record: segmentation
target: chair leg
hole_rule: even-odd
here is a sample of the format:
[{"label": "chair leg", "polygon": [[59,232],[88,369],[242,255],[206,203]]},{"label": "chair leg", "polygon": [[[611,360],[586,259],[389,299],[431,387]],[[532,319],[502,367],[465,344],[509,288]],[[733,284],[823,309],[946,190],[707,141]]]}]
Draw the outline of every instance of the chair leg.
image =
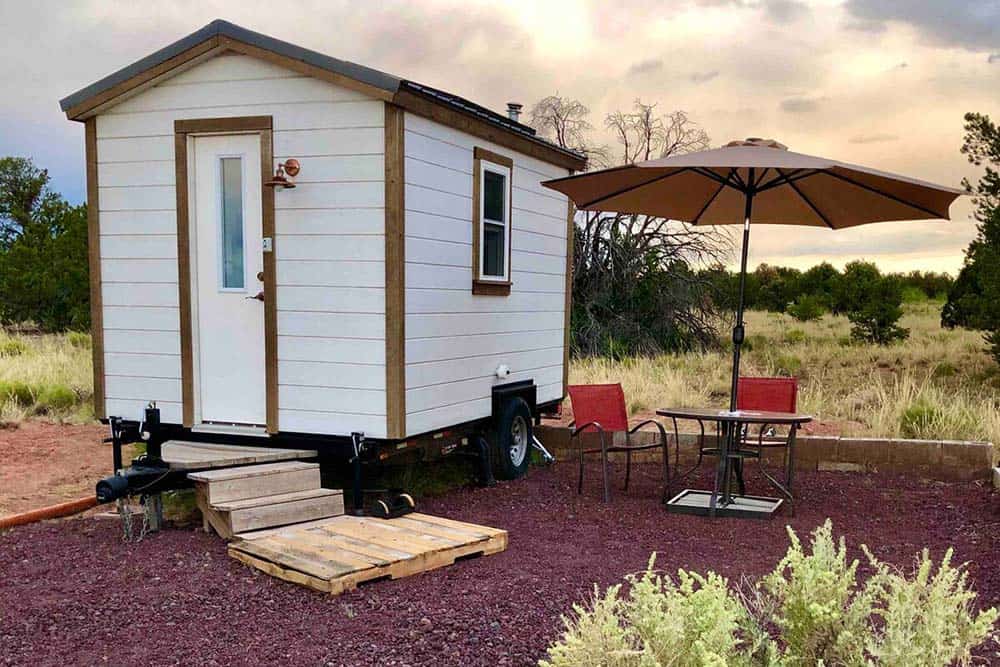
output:
[{"label": "chair leg", "polygon": [[629,487],[631,464],[631,451],[626,451],[626,473],[625,478],[624,489],[627,493]]},{"label": "chair leg", "polygon": [[666,438],[662,438],[663,447],[664,467],[664,482],[662,502],[666,503],[671,497],[671,483],[669,459],[669,449]]},{"label": "chair leg", "polygon": [[604,502],[606,503],[610,502],[610,491],[608,475],[608,458],[606,444],[604,438],[604,434],[602,431],[601,436],[602,460],[603,486],[604,486]]},{"label": "chair leg", "polygon": [[743,473],[743,459],[736,459],[736,474],[738,485],[740,495],[746,495],[746,490],[744,478]]},{"label": "chair leg", "polygon": [[578,486],[578,495],[582,494],[582,490],[584,470],[584,454],[582,446],[582,443],[579,443],[579,463]]}]

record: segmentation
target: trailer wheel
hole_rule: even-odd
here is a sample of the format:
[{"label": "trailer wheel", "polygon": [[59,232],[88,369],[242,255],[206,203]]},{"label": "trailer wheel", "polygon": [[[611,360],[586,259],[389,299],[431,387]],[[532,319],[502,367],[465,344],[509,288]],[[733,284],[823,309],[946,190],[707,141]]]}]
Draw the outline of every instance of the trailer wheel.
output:
[{"label": "trailer wheel", "polygon": [[516,479],[525,475],[529,466],[532,437],[532,424],[530,408],[521,397],[513,397],[505,402],[497,422],[494,441],[497,463],[496,469],[498,477],[502,479]]}]

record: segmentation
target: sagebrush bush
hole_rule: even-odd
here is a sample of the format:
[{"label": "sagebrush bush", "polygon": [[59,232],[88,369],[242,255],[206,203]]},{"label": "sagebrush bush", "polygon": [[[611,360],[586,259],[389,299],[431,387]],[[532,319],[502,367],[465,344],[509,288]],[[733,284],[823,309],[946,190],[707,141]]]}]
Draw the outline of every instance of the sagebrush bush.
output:
[{"label": "sagebrush bush", "polygon": [[28,347],[23,341],[17,338],[8,338],[0,341],[0,358],[5,357],[12,357],[19,356],[27,351]]},{"label": "sagebrush bush", "polygon": [[818,296],[810,295],[802,295],[793,303],[788,307],[786,312],[799,321],[812,321],[817,320],[823,315],[825,310],[822,301]]},{"label": "sagebrush bush", "polygon": [[21,407],[31,406],[35,400],[35,393],[31,386],[24,382],[18,381],[7,381],[5,382],[0,382],[0,402],[9,402]]},{"label": "sagebrush bush", "polygon": [[63,385],[56,384],[43,387],[38,393],[36,400],[38,409],[46,412],[67,410],[73,407],[77,402],[78,398],[75,392],[71,389]]},{"label": "sagebrush bush", "polygon": [[90,349],[92,345],[92,340],[90,334],[84,332],[72,331],[66,335],[67,341],[71,347],[85,349]]},{"label": "sagebrush bush", "polygon": [[789,527],[790,548],[773,571],[750,589],[736,593],[720,575],[679,571],[676,581],[655,571],[655,554],[644,573],[627,577],[630,592],[623,597],[620,584],[609,588],[603,595],[596,589],[590,606],[574,605],[572,615],[563,618],[565,635],[549,648],[547,658],[538,663],[543,667],[581,667],[595,665],[614,667],[790,667],[824,665],[902,667],[940,667],[971,663],[971,651],[991,636],[999,613],[993,608],[975,612],[975,594],[969,588],[965,569],[952,566],[950,549],[936,569],[925,549],[912,576],[907,577],[878,560],[863,546],[872,575],[859,578],[857,560],[849,560],[844,540],[834,541],[831,521],[813,531],[808,552]]}]

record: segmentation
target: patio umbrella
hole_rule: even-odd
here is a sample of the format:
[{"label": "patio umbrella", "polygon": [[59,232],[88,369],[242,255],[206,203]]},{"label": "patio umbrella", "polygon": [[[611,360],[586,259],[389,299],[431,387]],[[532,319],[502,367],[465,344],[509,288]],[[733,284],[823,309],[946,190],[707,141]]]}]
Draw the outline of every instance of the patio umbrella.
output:
[{"label": "patio umbrella", "polygon": [[812,226],[839,229],[870,223],[897,220],[949,219],[949,206],[963,191],[840,161],[792,152],[776,141],[752,138],[731,142],[722,148],[672,156],[543,182],[544,186],[568,195],[578,209],[652,215],[699,225],[724,225],[744,221],[737,316],[733,334],[733,359],[730,410],[736,410],[741,347],[744,339],[744,305],[750,223]]}]

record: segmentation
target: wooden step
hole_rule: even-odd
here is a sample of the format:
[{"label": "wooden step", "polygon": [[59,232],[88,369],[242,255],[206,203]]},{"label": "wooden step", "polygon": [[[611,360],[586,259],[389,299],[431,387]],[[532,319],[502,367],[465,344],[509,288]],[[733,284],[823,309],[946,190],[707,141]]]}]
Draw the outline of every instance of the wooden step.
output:
[{"label": "wooden step", "polygon": [[230,445],[226,444],[170,440],[161,444],[161,457],[172,470],[201,470],[213,468],[223,468],[250,464],[315,458],[319,455],[316,450],[274,448],[261,446]]},{"label": "wooden step", "polygon": [[343,493],[339,490],[317,488],[314,489],[232,501],[209,505],[208,521],[223,538],[229,538],[238,533],[338,516],[344,513]]},{"label": "wooden step", "polygon": [[320,469],[318,464],[297,461],[274,463],[204,471],[189,474],[187,477],[203,488],[203,492],[208,503],[212,505],[234,501],[317,489],[321,487]]}]

